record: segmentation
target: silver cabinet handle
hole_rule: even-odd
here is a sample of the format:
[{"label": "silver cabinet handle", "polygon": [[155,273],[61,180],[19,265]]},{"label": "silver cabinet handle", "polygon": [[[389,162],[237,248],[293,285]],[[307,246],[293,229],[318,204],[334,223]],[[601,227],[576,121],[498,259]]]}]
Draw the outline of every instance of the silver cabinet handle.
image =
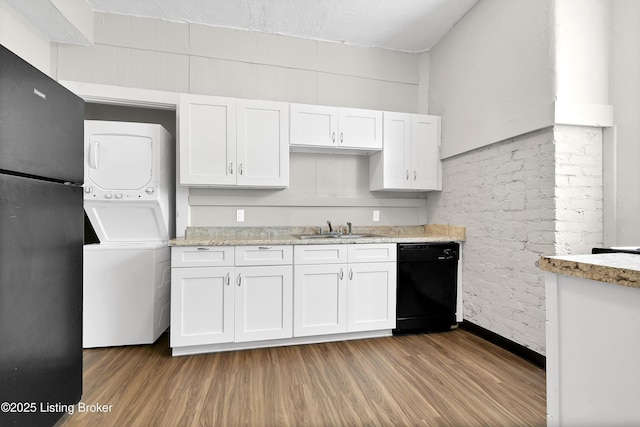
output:
[{"label": "silver cabinet handle", "polygon": [[406,170],[406,180],[409,180],[409,170]]},{"label": "silver cabinet handle", "polygon": [[240,175],[243,175],[243,165],[241,162],[238,169]]},{"label": "silver cabinet handle", "polygon": [[415,169],[414,171],[414,176],[413,177],[414,181],[415,181],[417,177],[417,173]]},{"label": "silver cabinet handle", "polygon": [[197,251],[208,251],[212,249],[208,247],[207,247],[199,247],[198,246]]},{"label": "silver cabinet handle", "polygon": [[332,132],[331,137],[333,143],[335,143],[336,139],[335,134],[335,132]]},{"label": "silver cabinet handle", "polygon": [[354,270],[350,269],[349,274],[349,280],[352,280],[353,278],[353,271]]},{"label": "silver cabinet handle", "polygon": [[258,249],[261,250],[268,250],[273,248],[270,246],[259,246]]},{"label": "silver cabinet handle", "polygon": [[227,273],[226,278],[226,285],[229,286],[230,284],[230,273]]},{"label": "silver cabinet handle", "polygon": [[341,145],[343,142],[343,138],[344,140],[343,136],[343,132],[341,132],[340,135],[340,141]]},{"label": "silver cabinet handle", "polygon": [[241,275],[242,274],[238,274],[237,282],[237,286],[241,286],[241,280],[242,282]]},{"label": "silver cabinet handle", "polygon": [[233,168],[233,163],[232,161],[229,165],[229,173],[232,174],[234,173]]},{"label": "silver cabinet handle", "polygon": [[340,280],[344,279],[343,278],[343,270],[341,267],[339,275]]}]

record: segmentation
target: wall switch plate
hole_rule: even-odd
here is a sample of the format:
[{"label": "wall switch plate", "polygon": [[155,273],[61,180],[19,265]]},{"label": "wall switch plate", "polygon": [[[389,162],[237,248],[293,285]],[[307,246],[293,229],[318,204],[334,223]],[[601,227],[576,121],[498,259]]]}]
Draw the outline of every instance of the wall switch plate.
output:
[{"label": "wall switch plate", "polygon": [[380,211],[378,210],[374,210],[373,213],[373,218],[372,218],[374,222],[378,222],[380,219]]},{"label": "wall switch plate", "polygon": [[237,209],[237,222],[243,222],[245,219],[244,213],[244,209]]}]

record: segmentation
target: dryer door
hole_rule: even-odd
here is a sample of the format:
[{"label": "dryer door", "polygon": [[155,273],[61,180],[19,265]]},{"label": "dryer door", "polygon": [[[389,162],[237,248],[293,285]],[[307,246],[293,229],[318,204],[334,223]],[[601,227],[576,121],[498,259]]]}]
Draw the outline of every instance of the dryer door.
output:
[{"label": "dryer door", "polygon": [[121,134],[92,134],[88,145],[87,160],[87,167],[88,177],[91,182],[102,189],[114,191],[121,190],[135,190],[142,189],[150,183],[152,178],[153,156],[153,141],[149,137]]}]

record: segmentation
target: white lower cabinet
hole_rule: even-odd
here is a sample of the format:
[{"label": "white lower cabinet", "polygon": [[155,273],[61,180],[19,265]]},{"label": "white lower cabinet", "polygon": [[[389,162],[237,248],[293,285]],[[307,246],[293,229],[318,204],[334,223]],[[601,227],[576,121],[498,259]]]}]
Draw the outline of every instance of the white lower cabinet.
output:
[{"label": "white lower cabinet", "polygon": [[327,245],[205,247],[172,247],[171,325],[170,344],[174,355],[335,340],[331,335],[342,334],[338,339],[360,338],[388,334],[396,325],[396,244],[337,244]]},{"label": "white lower cabinet", "polygon": [[[351,332],[371,331],[396,328],[396,244],[357,244],[348,245],[295,246],[294,251],[295,266],[294,279],[294,333],[295,337]],[[319,253],[326,254],[335,254],[335,256],[313,256]]]},{"label": "white lower cabinet", "polygon": [[[194,248],[172,247],[172,278],[177,281],[171,284],[171,325],[170,344],[172,348],[229,343],[235,343],[288,338],[292,338],[293,297],[292,248],[284,246],[267,247],[235,247],[221,249],[213,247]],[[225,252],[225,256],[206,256]],[[206,266],[212,265],[228,264],[224,266]],[[185,268],[185,259],[190,260]],[[250,265],[262,263],[268,265]]]},{"label": "white lower cabinet", "polygon": [[323,264],[321,265],[296,265],[294,276],[294,336],[306,336],[341,333],[347,332],[347,285],[346,278],[347,264]]},{"label": "white lower cabinet", "polygon": [[347,300],[347,330],[351,332],[384,329],[393,329],[396,325],[396,262],[384,262],[382,263],[355,263],[349,265],[349,280]]},{"label": "white lower cabinet", "polygon": [[293,334],[292,324],[293,310],[293,295],[292,266],[270,266],[236,267],[235,306],[235,342],[245,342],[274,339],[292,338]]},{"label": "white lower cabinet", "polygon": [[234,272],[234,267],[192,267],[190,268],[172,268],[170,346],[175,347],[234,342],[234,294],[235,290],[231,283]]}]

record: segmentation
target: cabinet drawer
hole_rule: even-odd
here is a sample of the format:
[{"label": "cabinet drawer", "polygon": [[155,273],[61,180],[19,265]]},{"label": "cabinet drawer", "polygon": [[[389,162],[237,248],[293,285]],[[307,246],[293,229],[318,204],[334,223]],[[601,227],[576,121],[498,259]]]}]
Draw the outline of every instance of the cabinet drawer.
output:
[{"label": "cabinet drawer", "polygon": [[235,246],[235,266],[247,266],[256,265],[260,266],[292,264],[293,258],[293,247],[284,245],[274,246],[265,245],[263,246]]},{"label": "cabinet drawer", "polygon": [[172,247],[171,267],[205,267],[230,266],[234,266],[234,251],[232,246],[212,246],[190,247]]},{"label": "cabinet drawer", "polygon": [[349,263],[358,262],[395,262],[397,258],[396,244],[392,243],[390,244],[360,244],[348,245],[348,259]]},{"label": "cabinet drawer", "polygon": [[316,264],[339,263],[347,263],[347,245],[296,245],[294,251],[294,264]]}]

